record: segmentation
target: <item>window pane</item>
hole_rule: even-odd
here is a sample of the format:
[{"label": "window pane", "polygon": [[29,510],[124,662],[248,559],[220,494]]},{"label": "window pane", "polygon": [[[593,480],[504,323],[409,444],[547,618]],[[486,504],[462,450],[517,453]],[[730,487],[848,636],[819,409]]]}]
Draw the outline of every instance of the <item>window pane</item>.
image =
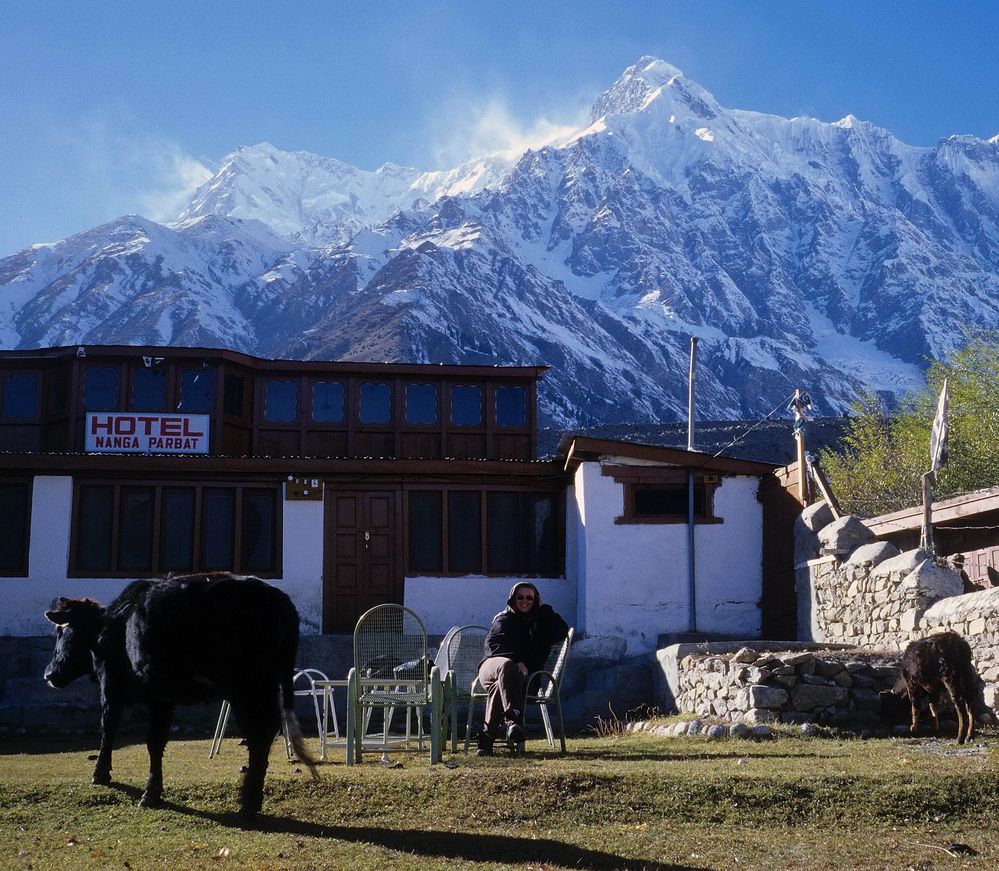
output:
[{"label": "window pane", "polygon": [[38,416],[39,410],[39,396],[40,374],[35,372],[9,373],[4,385],[2,409],[0,413],[5,418],[34,418]]},{"label": "window pane", "polygon": [[527,422],[526,399],[526,388],[518,386],[497,387],[495,394],[496,410],[496,421],[497,425],[514,426],[523,426]]},{"label": "window pane", "polygon": [[162,520],[161,571],[193,571],[195,498],[195,491],[191,489],[170,489],[163,492],[162,503]]},{"label": "window pane", "polygon": [[481,425],[482,419],[481,387],[472,385],[460,385],[452,387],[451,396],[451,423],[460,426],[476,426]]},{"label": "window pane", "polygon": [[85,571],[111,570],[111,544],[113,513],[113,488],[109,486],[81,486],[79,492],[77,523],[77,564],[79,569]]},{"label": "window pane", "polygon": [[504,493],[489,493],[487,497],[488,571],[516,573],[521,570],[521,534],[520,501],[517,493]]},{"label": "window pane", "polygon": [[27,539],[29,524],[29,483],[13,483],[0,485],[0,576],[23,572],[27,559]]},{"label": "window pane", "polygon": [[269,489],[245,490],[243,495],[242,532],[242,571],[261,572],[274,572],[276,561],[275,535],[276,528],[275,492]]},{"label": "window pane", "polygon": [[152,570],[152,541],[154,492],[152,488],[124,487],[120,491],[119,512],[118,569],[122,571]]},{"label": "window pane", "polygon": [[286,380],[268,380],[265,385],[265,407],[264,418],[269,422],[296,422],[298,414],[298,382]]},{"label": "window pane", "polygon": [[132,410],[141,411],[161,411],[166,410],[166,373],[163,369],[144,368],[133,370],[133,383]]},{"label": "window pane", "polygon": [[530,507],[528,517],[527,560],[525,568],[527,572],[544,576],[554,576],[558,566],[555,529],[556,521],[556,497],[549,495],[529,495],[525,497]]},{"label": "window pane", "polygon": [[437,387],[432,384],[409,384],[406,388],[406,423],[428,425],[437,423],[438,419],[437,402]]},{"label": "window pane", "polygon": [[202,538],[201,549],[202,553],[201,568],[205,570],[233,570],[235,515],[235,492],[231,489],[213,489],[205,488],[203,492],[202,505]]},{"label": "window pane", "polygon": [[181,372],[181,397],[177,409],[186,413],[209,413],[213,411],[214,384],[214,370],[207,367],[197,369],[186,369]]},{"label": "window pane", "polygon": [[245,379],[240,375],[226,374],[224,381],[223,410],[225,414],[238,417],[243,417],[245,412]]},{"label": "window pane", "polygon": [[459,492],[448,493],[448,572],[482,572],[481,542],[481,496],[479,492]]},{"label": "window pane", "polygon": [[392,418],[391,409],[391,388],[389,384],[383,383],[367,383],[361,383],[360,394],[360,419],[361,423],[378,424],[390,423]]},{"label": "window pane", "polygon": [[49,415],[56,417],[64,416],[68,411],[69,387],[69,372],[64,369],[59,369],[52,374],[49,399]]},{"label": "window pane", "polygon": [[95,366],[90,366],[85,369],[84,386],[84,407],[86,411],[109,411],[118,410],[118,372],[116,368]]},{"label": "window pane", "polygon": [[439,572],[443,570],[442,555],[442,492],[412,492],[409,496],[409,569],[414,572]]},{"label": "window pane", "polygon": [[338,423],[344,421],[345,391],[343,382],[332,382],[318,381],[313,384],[312,420],[316,422]]},{"label": "window pane", "polygon": [[[688,487],[682,483],[674,485],[648,486],[635,485],[634,490],[634,513],[636,517],[679,516],[686,516],[688,512]],[[703,487],[695,485],[694,496],[694,505],[695,515],[703,515]]]}]

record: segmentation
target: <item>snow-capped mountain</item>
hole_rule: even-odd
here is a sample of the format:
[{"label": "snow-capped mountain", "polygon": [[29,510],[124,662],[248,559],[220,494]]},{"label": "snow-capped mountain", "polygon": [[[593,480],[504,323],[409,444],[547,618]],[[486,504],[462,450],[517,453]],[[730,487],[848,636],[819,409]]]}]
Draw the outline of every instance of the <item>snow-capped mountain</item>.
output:
[{"label": "snow-capped mountain", "polygon": [[424,172],[388,164],[371,173],[331,159],[261,145],[237,150],[168,227],[128,216],[53,245],[34,246],[0,261],[0,343],[7,347],[109,342],[226,346],[263,356],[476,363],[549,364],[541,396],[544,418],[555,426],[674,419],[685,414],[688,337],[699,337],[698,401],[703,418],[759,417],[782,405],[797,386],[807,389],[824,412],[842,411],[862,390],[903,391],[919,386],[926,360],[952,349],[966,326],[999,324],[999,141],[954,135],[927,149],[905,145],[884,130],[851,117],[832,123],[723,108],[708,91],[662,60],[646,57],[630,68],[594,103],[589,125],[558,143],[519,155],[495,154],[448,171]]}]

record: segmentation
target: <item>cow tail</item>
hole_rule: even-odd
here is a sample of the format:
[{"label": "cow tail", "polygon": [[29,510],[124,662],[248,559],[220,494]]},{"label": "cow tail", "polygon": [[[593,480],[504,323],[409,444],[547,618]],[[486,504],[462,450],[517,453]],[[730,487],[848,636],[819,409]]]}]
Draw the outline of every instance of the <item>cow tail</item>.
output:
[{"label": "cow tail", "polygon": [[296,757],[307,767],[314,781],[319,781],[319,777],[316,762],[306,745],[305,739],[296,715],[293,702],[294,698],[292,675],[288,674],[282,681],[281,688],[285,722],[287,726],[288,735]]},{"label": "cow tail", "polygon": [[287,624],[288,631],[285,644],[283,646],[283,664],[280,688],[284,719],[288,730],[288,736],[296,757],[307,767],[313,780],[320,781],[315,759],[307,748],[303,734],[294,709],[294,674],[299,638],[298,615],[290,601],[288,601],[289,612]]}]

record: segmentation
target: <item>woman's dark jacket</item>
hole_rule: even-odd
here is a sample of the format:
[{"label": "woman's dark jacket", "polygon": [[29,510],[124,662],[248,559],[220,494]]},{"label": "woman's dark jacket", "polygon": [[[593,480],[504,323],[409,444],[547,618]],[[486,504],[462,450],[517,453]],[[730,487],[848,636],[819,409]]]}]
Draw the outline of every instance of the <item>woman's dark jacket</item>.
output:
[{"label": "woman's dark jacket", "polygon": [[[543,668],[553,645],[562,641],[568,633],[568,625],[549,605],[540,603],[540,596],[533,584],[518,582],[511,591],[507,609],[496,615],[486,636],[484,648],[484,660],[496,656],[503,656],[525,665],[530,672]],[[534,590],[535,602],[531,611],[525,614],[516,610],[513,597],[516,589],[525,587]]]}]

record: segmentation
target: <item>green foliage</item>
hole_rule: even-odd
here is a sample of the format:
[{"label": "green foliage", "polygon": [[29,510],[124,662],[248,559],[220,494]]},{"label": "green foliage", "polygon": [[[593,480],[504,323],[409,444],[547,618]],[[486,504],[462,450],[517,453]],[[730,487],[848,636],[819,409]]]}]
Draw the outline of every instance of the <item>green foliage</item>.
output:
[{"label": "green foliage", "polygon": [[844,510],[871,517],[921,503],[921,476],[929,470],[929,440],[939,394],[946,377],[949,389],[949,455],[947,464],[936,475],[935,498],[940,498],[999,484],[999,329],[969,333],[962,347],[945,360],[932,362],[927,374],[928,388],[905,398],[896,414],[888,416],[877,397],[865,396],[854,405],[854,416],[844,440],[844,449],[839,453],[827,449],[820,454],[820,461]]}]

